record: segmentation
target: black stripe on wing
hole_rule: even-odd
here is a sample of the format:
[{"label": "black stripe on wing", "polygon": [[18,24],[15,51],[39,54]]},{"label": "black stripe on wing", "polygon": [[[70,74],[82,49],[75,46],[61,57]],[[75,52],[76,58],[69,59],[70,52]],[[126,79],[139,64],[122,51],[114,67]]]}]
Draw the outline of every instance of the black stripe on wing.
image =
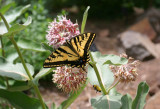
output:
[{"label": "black stripe on wing", "polygon": [[81,67],[80,63],[79,65],[79,60],[69,61],[65,60],[67,61],[61,61],[48,63],[44,63],[44,66],[42,67],[46,68],[57,67],[67,65],[73,67]]},{"label": "black stripe on wing", "polygon": [[94,40],[96,36],[96,34],[94,33],[85,33],[86,37],[89,37],[89,39],[88,39],[86,44],[84,48],[84,56],[85,58],[89,58],[89,56],[88,52],[90,48],[90,47]]},{"label": "black stripe on wing", "polygon": [[94,40],[96,36],[96,34],[94,33],[86,33],[86,37],[89,37],[89,39],[88,39],[86,44],[84,48],[84,51],[88,51],[90,48],[90,47]]}]

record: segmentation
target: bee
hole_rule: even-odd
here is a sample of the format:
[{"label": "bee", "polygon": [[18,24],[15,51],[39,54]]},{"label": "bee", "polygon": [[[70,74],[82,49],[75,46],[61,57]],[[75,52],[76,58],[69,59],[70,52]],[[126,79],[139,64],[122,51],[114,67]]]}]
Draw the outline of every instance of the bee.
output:
[{"label": "bee", "polygon": [[97,85],[93,85],[93,87],[97,92],[101,92],[101,88]]}]

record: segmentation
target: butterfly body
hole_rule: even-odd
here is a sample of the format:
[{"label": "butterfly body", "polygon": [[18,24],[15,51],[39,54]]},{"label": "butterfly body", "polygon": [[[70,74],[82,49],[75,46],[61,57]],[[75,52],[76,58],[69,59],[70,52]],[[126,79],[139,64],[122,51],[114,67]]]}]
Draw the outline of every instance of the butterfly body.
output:
[{"label": "butterfly body", "polygon": [[66,43],[58,48],[53,52],[52,52],[50,56],[45,60],[44,65],[44,66],[42,67],[47,68],[62,66],[67,65],[73,67],[79,67],[84,68],[84,67],[89,61],[89,54],[88,52],[91,45],[96,36],[94,33],[83,33],[85,34],[81,34],[70,39],[69,42],[67,39]]}]

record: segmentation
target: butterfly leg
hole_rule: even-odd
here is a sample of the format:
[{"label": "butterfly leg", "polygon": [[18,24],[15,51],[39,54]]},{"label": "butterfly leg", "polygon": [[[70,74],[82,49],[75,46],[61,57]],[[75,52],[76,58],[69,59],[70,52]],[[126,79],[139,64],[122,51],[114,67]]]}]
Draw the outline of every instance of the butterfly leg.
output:
[{"label": "butterfly leg", "polygon": [[93,66],[89,61],[89,65],[93,68]]}]

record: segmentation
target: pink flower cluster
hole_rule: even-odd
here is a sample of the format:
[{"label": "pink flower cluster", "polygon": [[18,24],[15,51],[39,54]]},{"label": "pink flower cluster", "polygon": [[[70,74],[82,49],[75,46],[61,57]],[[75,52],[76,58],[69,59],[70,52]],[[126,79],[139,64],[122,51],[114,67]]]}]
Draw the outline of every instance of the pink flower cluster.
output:
[{"label": "pink flower cluster", "polygon": [[68,93],[77,91],[82,85],[83,84],[86,82],[86,78],[87,78],[85,71],[84,71],[80,68],[73,68],[65,66],[61,66],[63,67],[57,67],[57,70],[55,70],[55,74],[53,74],[53,82],[56,83],[58,88],[63,90],[64,92]]},{"label": "pink flower cluster", "polygon": [[49,33],[46,35],[46,39],[48,40],[49,45],[53,47],[53,48],[57,48],[62,45],[67,41],[65,40],[69,40],[73,37],[80,34],[79,30],[78,25],[77,23],[73,24],[70,20],[71,19],[67,20],[68,19],[64,16],[58,16],[58,19],[54,19],[54,21],[50,23],[49,27],[48,25],[49,30],[47,32]]},{"label": "pink flower cluster", "polygon": [[[112,66],[114,65],[110,66],[110,67],[115,74],[113,75],[117,78],[119,78],[120,82],[128,82],[135,81],[138,74],[137,73],[137,65],[139,65],[139,61],[137,60],[133,61],[133,58],[129,57],[128,61],[130,61],[128,63],[120,66]],[[120,57],[124,57],[127,58],[127,55],[126,54],[122,54],[121,56],[120,54]]]}]

